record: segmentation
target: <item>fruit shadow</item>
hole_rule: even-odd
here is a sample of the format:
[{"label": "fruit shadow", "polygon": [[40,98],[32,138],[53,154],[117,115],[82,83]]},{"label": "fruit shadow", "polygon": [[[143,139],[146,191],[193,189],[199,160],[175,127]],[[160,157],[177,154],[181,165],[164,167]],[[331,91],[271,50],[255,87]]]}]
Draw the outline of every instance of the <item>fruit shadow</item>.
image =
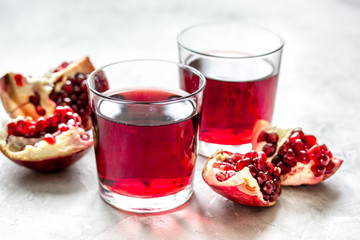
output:
[{"label": "fruit shadow", "polygon": [[17,176],[13,177],[14,184],[18,187],[30,192],[35,193],[43,193],[57,195],[63,195],[79,191],[84,188],[84,184],[80,181],[80,177],[77,169],[73,166],[58,172],[52,172],[48,173],[35,171],[23,168],[21,173],[17,174]]}]

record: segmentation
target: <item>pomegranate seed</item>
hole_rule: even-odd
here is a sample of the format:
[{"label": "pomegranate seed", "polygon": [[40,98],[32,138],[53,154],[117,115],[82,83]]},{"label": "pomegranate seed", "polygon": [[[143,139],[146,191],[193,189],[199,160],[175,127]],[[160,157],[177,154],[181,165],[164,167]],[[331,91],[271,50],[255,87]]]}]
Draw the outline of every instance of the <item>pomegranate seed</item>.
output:
[{"label": "pomegranate seed", "polygon": [[292,149],[289,149],[285,154],[283,157],[284,159],[293,160],[295,159],[295,154]]},{"label": "pomegranate seed", "polygon": [[63,109],[67,112],[74,113],[74,111],[70,108],[72,107],[66,106],[64,106]]},{"label": "pomegranate seed", "polygon": [[217,172],[215,175],[215,176],[219,182],[223,182],[223,181],[227,180],[226,175],[225,173],[221,172]]},{"label": "pomegranate seed", "polygon": [[266,166],[269,172],[272,173],[274,170],[274,164],[273,163],[269,161],[270,162],[266,162]]},{"label": "pomegranate seed", "polygon": [[280,157],[279,156],[275,156],[272,160],[272,163],[276,165],[277,163],[281,161]]},{"label": "pomegranate seed", "polygon": [[47,133],[46,135],[45,133],[44,139],[46,142],[52,145],[55,144],[56,141],[54,136],[51,134]]},{"label": "pomegranate seed", "polygon": [[236,171],[232,170],[228,170],[226,173],[226,178],[228,179],[236,175]]},{"label": "pomegranate seed", "polygon": [[259,153],[260,155],[261,160],[263,163],[267,162],[267,156],[265,152],[261,152]]},{"label": "pomegranate seed", "polygon": [[257,175],[256,179],[260,187],[267,179],[267,177],[264,172],[260,171]]},{"label": "pomegranate seed", "polygon": [[64,118],[67,112],[66,111],[64,108],[64,107],[61,106],[57,106],[54,112],[54,114],[57,118],[62,119]]},{"label": "pomegranate seed", "polygon": [[233,159],[235,160],[233,161],[237,161],[244,158],[244,154],[238,153],[234,153]]},{"label": "pomegranate seed", "polygon": [[292,146],[293,146],[296,140],[299,139],[301,140],[299,132],[294,132],[289,138],[289,140]]},{"label": "pomegranate seed", "polygon": [[20,74],[15,74],[14,77],[15,81],[18,87],[19,85],[19,87],[23,86],[23,81],[22,83],[23,76]]},{"label": "pomegranate seed", "polygon": [[84,94],[85,92],[86,97],[88,95],[86,95],[88,92],[88,88],[86,82],[87,81],[84,81],[80,84],[81,90]]},{"label": "pomegranate seed", "polygon": [[47,125],[47,124],[46,120],[42,117],[41,117],[37,120],[36,127],[37,131],[40,132],[44,131],[46,129]]},{"label": "pomegranate seed", "polygon": [[9,136],[15,134],[16,130],[16,125],[13,121],[11,124],[10,122],[7,126],[8,130],[7,129],[8,133]]},{"label": "pomegranate seed", "polygon": [[304,139],[305,135],[303,131],[299,128],[297,128],[293,130],[292,133],[293,133],[297,132],[299,135],[301,140]]},{"label": "pomegranate seed", "polygon": [[22,135],[24,135],[27,131],[27,126],[25,122],[26,121],[20,120],[16,123],[16,131]]},{"label": "pomegranate seed", "polygon": [[74,119],[71,119],[67,121],[67,125],[71,126],[75,126],[76,124]]},{"label": "pomegranate seed", "polygon": [[38,133],[36,127],[37,126],[31,125],[33,126],[29,126],[27,132],[27,133],[29,136],[30,137],[36,137]]},{"label": "pomegranate seed", "polygon": [[324,144],[319,146],[322,153],[327,153],[329,151],[326,145]]},{"label": "pomegranate seed", "polygon": [[254,179],[257,173],[257,170],[255,166],[251,164],[251,165],[248,166],[250,172],[253,178],[254,176]]},{"label": "pomegranate seed", "polygon": [[331,161],[330,161],[328,165],[327,164],[325,174],[329,174],[333,172],[335,168],[335,163]]},{"label": "pomegranate seed", "polygon": [[263,165],[260,159],[261,158],[256,157],[258,158],[254,158],[253,161],[252,165],[253,164],[258,170],[261,170]]},{"label": "pomegranate seed", "polygon": [[222,170],[226,171],[229,170],[235,170],[234,166],[231,164],[224,162],[220,165],[219,169]]},{"label": "pomegranate seed", "polygon": [[63,123],[62,123],[58,125],[58,129],[62,132],[65,132],[69,130],[69,126]]},{"label": "pomegranate seed", "polygon": [[293,149],[295,152],[296,153],[301,152],[299,151],[304,150],[304,146],[303,142],[299,139],[297,139],[294,144]]},{"label": "pomegranate seed", "polygon": [[281,173],[281,169],[278,167],[274,167],[273,175],[276,177],[279,177]]},{"label": "pomegranate seed", "polygon": [[[67,104],[71,104],[71,99],[67,97],[63,99],[64,103]],[[61,100],[60,101],[61,103]]]},{"label": "pomegranate seed", "polygon": [[37,95],[33,95],[29,97],[29,102],[36,106],[40,104],[40,97]]},{"label": "pomegranate seed", "polygon": [[252,160],[248,158],[244,158],[244,159],[238,161],[235,166],[235,170],[238,171],[242,170],[244,167],[249,166],[252,162]]},{"label": "pomegranate seed", "polygon": [[275,186],[274,187],[274,183],[270,180],[271,181],[266,181],[263,186],[262,188],[264,192],[270,195],[273,191]]},{"label": "pomegranate seed", "polygon": [[262,131],[259,135],[257,141],[258,143],[261,142],[265,141],[268,134],[264,131]]},{"label": "pomegranate seed", "polygon": [[315,169],[314,175],[317,177],[324,175],[324,174],[326,170],[327,169],[323,166],[316,166],[316,171]]},{"label": "pomegranate seed", "polygon": [[263,198],[265,201],[269,201],[270,199],[270,195],[267,194],[263,192]]},{"label": "pomegranate seed", "polygon": [[[269,200],[272,201],[276,201],[278,199],[279,195],[277,194],[273,194],[271,195]],[[280,189],[279,187],[278,189]]]},{"label": "pomegranate seed", "polygon": [[314,146],[310,148],[309,153],[309,154],[312,159],[316,159],[321,155],[321,151],[318,145],[314,145]]},{"label": "pomegranate seed", "polygon": [[63,87],[64,91],[68,94],[72,93],[72,89],[73,91],[72,86],[72,85],[71,81],[67,80],[64,85]]},{"label": "pomegranate seed", "polygon": [[253,159],[257,157],[258,157],[258,153],[255,151],[253,150],[249,152],[244,155],[244,158],[248,158]]},{"label": "pomegranate seed", "polygon": [[269,157],[275,154],[276,150],[276,148],[272,143],[268,143],[263,147],[262,152],[263,150],[265,154]]},{"label": "pomegranate seed", "polygon": [[36,107],[36,111],[40,116],[44,116],[46,113],[46,111],[42,106],[38,105]]},{"label": "pomegranate seed", "polygon": [[279,138],[278,134],[274,133],[271,133],[267,135],[266,140],[269,144],[270,143],[276,144],[278,142]]},{"label": "pomegranate seed", "polygon": [[313,147],[316,143],[316,138],[312,135],[306,135],[304,138],[304,142],[308,148],[309,148]]},{"label": "pomegranate seed", "polygon": [[318,160],[320,165],[323,166],[327,166],[329,164],[330,160],[329,156],[328,156],[325,154],[321,154]]},{"label": "pomegranate seed", "polygon": [[57,124],[58,120],[54,115],[50,115],[47,119],[46,122],[47,120],[47,125],[50,127],[55,127]]},{"label": "pomegranate seed", "polygon": [[308,154],[303,150],[300,151],[296,154],[296,158],[299,162],[308,163],[310,159],[309,158]]}]

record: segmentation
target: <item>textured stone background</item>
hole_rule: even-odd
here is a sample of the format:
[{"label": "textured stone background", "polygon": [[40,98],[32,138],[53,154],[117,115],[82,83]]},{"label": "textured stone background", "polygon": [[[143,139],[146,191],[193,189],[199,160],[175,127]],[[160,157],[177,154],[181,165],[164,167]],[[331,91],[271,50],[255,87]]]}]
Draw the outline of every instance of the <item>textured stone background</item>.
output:
[{"label": "textured stone background", "polygon": [[301,126],[308,132],[314,133],[321,142],[326,142],[335,155],[346,160],[338,173],[326,181],[315,186],[286,187],[276,206],[264,209],[256,209],[238,205],[216,194],[202,181],[200,174],[205,161],[201,156],[198,160],[195,181],[195,194],[186,206],[171,213],[160,215],[137,215],[121,212],[104,203],[98,194],[94,156],[92,152],[64,172],[53,174],[41,174],[19,167],[0,155],[0,239],[12,239],[358,239],[360,231],[360,195],[358,187],[360,180],[360,146],[359,142],[360,96],[359,44],[360,40],[360,2],[356,0],[312,0],[297,1],[275,0],[244,1],[240,0],[214,1],[205,0],[183,1],[178,0],[128,1],[119,0],[97,1],[86,0],[72,1],[65,0],[59,1],[10,1],[0,0],[0,74],[10,70],[34,75],[57,65],[64,60],[69,60],[88,54],[97,67],[112,61],[139,58],[157,58],[177,61],[176,35],[180,30],[194,23],[218,20],[242,20],[259,24],[280,32],[286,41],[283,58],[274,119],[273,123],[284,127]]}]

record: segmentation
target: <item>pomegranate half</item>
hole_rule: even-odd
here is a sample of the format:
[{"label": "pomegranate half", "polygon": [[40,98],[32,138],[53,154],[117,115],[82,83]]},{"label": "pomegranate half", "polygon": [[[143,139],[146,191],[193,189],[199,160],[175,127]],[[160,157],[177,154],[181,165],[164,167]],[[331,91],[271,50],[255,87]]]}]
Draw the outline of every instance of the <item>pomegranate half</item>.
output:
[{"label": "pomegranate half", "polygon": [[[18,73],[9,72],[0,78],[0,97],[6,111],[12,118],[19,116],[29,116],[36,119],[42,116],[48,116],[53,114],[56,106],[70,106],[75,112],[79,114],[82,119],[83,127],[87,130],[91,128],[90,110],[88,96],[88,92],[86,82],[87,76],[95,69],[87,56],[69,63],[65,62],[54,70],[40,77],[24,76]],[[100,92],[108,89],[108,84],[104,75],[98,74],[95,81]]]},{"label": "pomegranate half", "polygon": [[264,151],[268,158],[273,164],[281,169],[281,184],[294,186],[299,185],[306,184],[310,185],[318,183],[328,178],[334,174],[343,162],[343,160],[334,157],[326,145],[320,145],[317,141],[316,137],[312,135],[308,135],[303,132],[301,128],[297,128],[281,129],[271,125],[270,123],[264,120],[258,120],[253,130],[252,143],[253,149],[257,151]]},{"label": "pomegranate half", "polygon": [[28,168],[40,171],[57,171],[66,168],[81,158],[93,143],[93,139],[81,126],[81,119],[79,115],[73,112],[71,108],[59,106],[54,110],[54,114],[34,120],[30,117],[25,117],[19,116],[13,121],[9,121],[3,120],[0,130],[0,150],[4,155],[16,163]]},{"label": "pomegranate half", "polygon": [[233,201],[244,205],[265,207],[274,205],[281,192],[280,183],[280,168],[276,167],[269,161],[267,161],[267,156],[262,152],[258,152],[252,151],[245,154],[226,152],[228,151],[219,150],[209,158],[203,170],[202,176],[204,180],[214,191],[227,198]]}]

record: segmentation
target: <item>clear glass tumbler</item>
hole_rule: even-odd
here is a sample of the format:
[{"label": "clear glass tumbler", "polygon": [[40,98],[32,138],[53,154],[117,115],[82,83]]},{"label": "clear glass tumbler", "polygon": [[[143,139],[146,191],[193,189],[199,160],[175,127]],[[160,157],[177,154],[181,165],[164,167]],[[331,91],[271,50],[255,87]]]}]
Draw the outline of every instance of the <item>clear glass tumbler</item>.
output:
[{"label": "clear glass tumbler", "polygon": [[208,156],[220,148],[225,150],[242,152],[250,149],[252,130],[255,123],[258,119],[272,120],[278,78],[282,52],[284,42],[282,38],[274,33],[258,26],[225,22],[227,23],[211,23],[192,26],[179,33],[178,38],[179,58],[181,63],[194,67],[204,74],[207,82],[204,94],[203,110],[200,133],[200,154]]},{"label": "clear glass tumbler", "polygon": [[[90,101],[92,112],[93,131],[95,142],[94,146],[100,190],[100,194],[105,201],[118,208],[129,211],[138,212],[158,212],[172,209],[185,203],[192,195],[192,185],[198,145],[198,134],[205,78],[199,71],[191,67],[176,63],[158,60],[132,60],[113,63],[105,66],[93,72],[89,77],[87,82],[90,93]],[[100,79],[104,79],[104,74],[109,84],[109,89],[105,91],[101,85],[97,84]],[[185,84],[185,78],[193,80]]]}]

